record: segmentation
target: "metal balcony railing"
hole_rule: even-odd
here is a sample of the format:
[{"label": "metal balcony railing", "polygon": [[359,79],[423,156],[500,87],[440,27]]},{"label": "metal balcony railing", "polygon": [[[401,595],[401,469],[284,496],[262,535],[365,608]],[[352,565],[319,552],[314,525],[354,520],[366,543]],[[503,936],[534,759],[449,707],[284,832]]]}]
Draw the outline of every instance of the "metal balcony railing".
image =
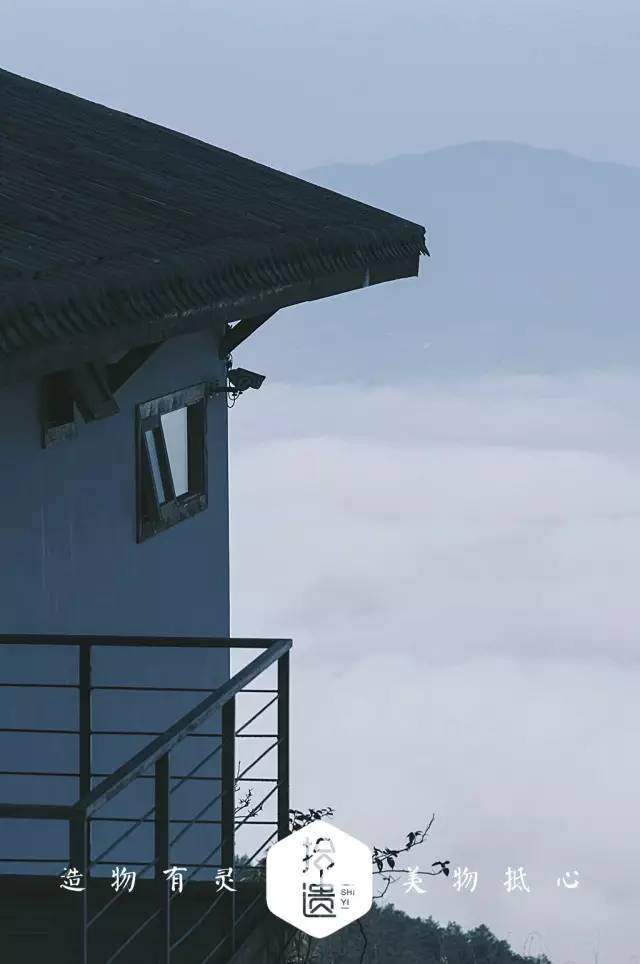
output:
[{"label": "metal balcony railing", "polygon": [[[233,955],[244,924],[264,898],[262,887],[241,909],[237,903],[237,892],[223,889],[214,895],[207,890],[204,911],[178,933],[172,923],[172,904],[178,894],[171,891],[165,872],[172,864],[172,848],[194,825],[219,826],[217,845],[188,868],[187,882],[203,868],[235,868],[237,831],[246,824],[274,828],[248,861],[252,864],[274,838],[283,839],[289,830],[289,640],[46,636],[30,637],[0,636],[0,644],[76,647],[78,663],[77,683],[0,681],[0,687],[78,690],[78,726],[76,730],[15,727],[1,727],[1,733],[73,733],[78,736],[77,771],[0,770],[0,776],[78,777],[80,796],[74,804],[0,803],[0,819],[61,821],[67,825],[68,853],[45,859],[0,855],[0,880],[2,863],[57,863],[77,870],[86,885],[71,901],[74,959],[80,964],[108,964],[125,961],[124,952],[134,953],[140,941],[153,949],[153,960],[163,964],[176,962],[207,919],[216,921],[203,957],[189,952],[188,960],[198,964],[228,960]],[[92,679],[92,653],[96,647],[170,647],[196,649],[263,649],[262,653],[215,690],[203,688],[142,686],[97,686]],[[92,737],[107,732],[140,736],[148,731],[108,731],[92,729],[93,694],[98,689],[165,692],[208,692],[204,698],[130,758],[109,775],[92,770]],[[115,947],[105,949],[104,937],[92,941],[126,891],[105,892],[105,879],[95,872],[110,862],[104,859],[142,824],[153,824],[153,857],[142,866],[138,865],[137,878],[147,878],[147,904],[152,908]],[[99,817],[100,811],[136,780],[152,780],[153,804],[141,817]],[[177,820],[172,813],[172,796],[185,782],[206,780],[220,786],[192,818]],[[215,743],[187,773],[173,773],[172,756],[178,746],[194,735]],[[236,804],[236,790],[243,781],[272,784],[262,799],[240,816]],[[92,829],[101,820],[128,824],[127,828],[95,855],[91,853]],[[240,768],[236,757],[237,741],[253,735],[274,741],[247,766]],[[271,698],[240,726],[236,726],[236,706],[238,695],[251,692]],[[277,713],[276,733],[252,734],[244,732],[272,705]],[[248,777],[251,770],[275,752],[278,770],[275,777]],[[249,685],[271,667],[277,667],[277,685],[272,688],[253,688]],[[276,812],[274,821],[253,819],[275,794]],[[221,718],[221,733],[194,733],[217,715]],[[220,754],[219,776],[203,775],[202,770]],[[218,804],[219,820],[203,816]],[[173,825],[181,827],[172,837]]]}]

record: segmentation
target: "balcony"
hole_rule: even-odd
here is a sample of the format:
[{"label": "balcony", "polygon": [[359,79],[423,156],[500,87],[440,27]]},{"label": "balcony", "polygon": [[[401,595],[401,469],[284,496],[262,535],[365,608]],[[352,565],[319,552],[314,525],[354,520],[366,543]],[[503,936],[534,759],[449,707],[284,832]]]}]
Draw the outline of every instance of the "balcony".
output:
[{"label": "balcony", "polygon": [[[59,698],[73,715],[74,726],[4,725],[0,726],[4,748],[0,758],[0,778],[10,789],[0,795],[0,828],[4,823],[4,852],[0,852],[0,929],[3,951],[22,961],[83,964],[215,964],[262,961],[279,957],[286,935],[266,910],[261,860],[269,844],[289,833],[289,640],[31,636],[0,636],[0,692],[3,706],[24,711],[32,700],[34,723],[43,722],[41,710]],[[207,688],[202,677],[186,686],[131,684],[126,674],[128,652],[143,653],[141,666],[168,647],[185,653],[261,649],[260,653],[219,687]],[[189,700],[190,708],[159,730],[101,727],[94,724],[99,701],[119,699],[156,700],[155,715],[168,699]],[[144,745],[111,771],[100,769],[95,750],[98,740],[142,739]],[[50,766],[33,766],[36,745],[52,749],[67,738],[72,766],[59,769],[56,753]],[[238,867],[239,831],[260,835],[259,844]],[[114,866],[136,872],[134,887],[115,887]],[[98,667],[116,665],[119,653],[123,680],[104,682]],[[74,672],[52,681],[51,667],[63,663],[62,655]],[[273,717],[271,732],[256,732],[255,723]],[[27,679],[15,678],[16,666],[28,668]],[[250,750],[251,761],[244,765],[245,748],[258,745],[261,751]],[[30,751],[20,751],[20,741],[29,740]],[[218,879],[231,869],[226,887]],[[261,819],[270,807],[273,819]],[[30,788],[21,796],[21,781]]]}]

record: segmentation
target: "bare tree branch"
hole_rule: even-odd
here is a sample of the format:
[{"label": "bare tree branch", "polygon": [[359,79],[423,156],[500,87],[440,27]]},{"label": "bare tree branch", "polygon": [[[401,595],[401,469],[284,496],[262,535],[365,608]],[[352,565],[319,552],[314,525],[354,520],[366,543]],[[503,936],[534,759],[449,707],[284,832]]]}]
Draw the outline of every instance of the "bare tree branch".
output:
[{"label": "bare tree branch", "polygon": [[[425,842],[435,820],[436,815],[432,814],[425,828],[407,833],[404,845],[393,848],[374,847],[372,856],[373,876],[381,876],[384,885],[380,893],[374,895],[373,900],[381,900],[392,885],[402,878],[398,875],[415,873],[416,868],[402,868],[396,866],[398,857]],[[335,815],[332,807],[303,811],[290,809],[290,832],[294,832],[318,820]],[[289,959],[289,964],[308,964],[312,959],[313,946],[310,938],[298,931],[299,937],[295,960]],[[427,876],[449,875],[449,860],[441,861],[433,861],[431,867],[436,869],[419,872]],[[357,922],[362,938],[362,945],[360,964],[363,964],[368,947],[368,939],[361,918]],[[306,953],[304,958],[300,955],[303,948]]]}]

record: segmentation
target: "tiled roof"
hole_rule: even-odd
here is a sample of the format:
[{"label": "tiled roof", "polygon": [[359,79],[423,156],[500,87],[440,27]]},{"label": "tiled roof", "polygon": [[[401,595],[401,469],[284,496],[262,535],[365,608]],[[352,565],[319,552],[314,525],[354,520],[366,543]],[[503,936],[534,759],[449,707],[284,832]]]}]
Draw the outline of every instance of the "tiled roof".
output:
[{"label": "tiled roof", "polygon": [[424,229],[416,224],[176,132],[0,70],[0,382],[64,364],[77,348],[86,358],[94,351],[115,350],[203,326],[212,317],[236,320],[251,302],[256,310],[318,297],[318,279],[330,278],[387,265],[380,280],[417,274],[418,256],[426,251]]}]

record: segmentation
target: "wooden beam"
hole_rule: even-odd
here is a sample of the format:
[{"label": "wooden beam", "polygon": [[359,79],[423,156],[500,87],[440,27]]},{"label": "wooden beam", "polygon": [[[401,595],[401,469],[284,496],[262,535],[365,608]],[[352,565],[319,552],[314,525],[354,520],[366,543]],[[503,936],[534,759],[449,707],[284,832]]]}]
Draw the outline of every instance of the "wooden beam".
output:
[{"label": "wooden beam", "polygon": [[233,326],[227,325],[227,331],[221,342],[219,353],[219,357],[222,359],[226,358],[236,348],[276,313],[277,309],[268,313],[247,318],[239,321]]},{"label": "wooden beam", "polygon": [[65,372],[58,372],[44,377],[41,384],[41,442],[43,448],[47,448],[59,441],[76,437],[77,433],[77,427],[75,422],[73,397],[68,384]]},{"label": "wooden beam", "polygon": [[87,363],[70,370],[54,373],[43,378],[41,388],[41,435],[42,447],[46,448],[59,441],[76,437],[77,431],[75,416],[76,406],[86,422],[108,417],[119,413],[119,409],[109,385],[107,370],[107,366],[99,363]]},{"label": "wooden beam", "polygon": [[127,352],[114,365],[95,362],[81,364],[72,369],[47,375],[42,379],[41,402],[42,447],[46,448],[59,441],[77,437],[74,406],[78,408],[85,421],[92,421],[118,414],[119,408],[114,395],[150,357],[163,342],[157,342],[136,347]]},{"label": "wooden beam", "polygon": [[98,363],[89,363],[73,369],[68,373],[68,379],[72,396],[85,422],[93,421],[111,416],[119,413],[119,408],[109,385],[106,365]]},{"label": "wooden beam", "polygon": [[122,387],[142,366],[147,360],[160,346],[164,342],[158,342],[136,347],[127,352],[118,362],[111,364],[107,366],[107,376],[109,387],[113,393]]}]

